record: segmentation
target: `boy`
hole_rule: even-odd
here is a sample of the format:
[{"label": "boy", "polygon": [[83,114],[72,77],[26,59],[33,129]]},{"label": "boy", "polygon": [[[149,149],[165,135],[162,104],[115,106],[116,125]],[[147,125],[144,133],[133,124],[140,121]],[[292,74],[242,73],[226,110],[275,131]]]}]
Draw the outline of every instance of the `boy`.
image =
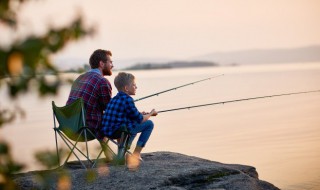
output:
[{"label": "boy", "polygon": [[135,81],[135,77],[129,73],[121,72],[114,78],[114,83],[118,91],[117,95],[111,99],[106,108],[103,117],[101,130],[104,135],[108,137],[112,136],[121,126],[125,125],[130,132],[131,136],[129,140],[129,144],[130,146],[137,133],[141,133],[137,142],[133,155],[127,157],[127,165],[128,169],[133,170],[137,169],[139,165],[139,161],[141,152],[143,148],[146,144],[152,132],[153,128],[153,122],[148,119],[152,116],[156,116],[158,114],[153,108],[149,114],[144,112],[140,113],[136,107],[133,99],[130,95],[135,95],[137,87]]}]

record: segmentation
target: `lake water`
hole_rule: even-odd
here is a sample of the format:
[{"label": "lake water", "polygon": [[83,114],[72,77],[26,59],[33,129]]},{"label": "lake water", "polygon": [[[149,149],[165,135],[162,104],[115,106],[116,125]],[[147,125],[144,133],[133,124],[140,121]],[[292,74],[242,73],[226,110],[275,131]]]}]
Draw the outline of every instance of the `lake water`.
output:
[{"label": "lake water", "polygon": [[[292,190],[309,189],[320,189],[320,92],[261,99],[164,113],[152,118],[155,124],[155,128],[144,152],[163,151],[171,151],[225,163],[250,165],[256,167],[260,179],[271,182],[282,189]],[[140,101],[135,104],[141,110],[149,111],[153,108],[159,111],[179,107],[253,97],[278,94],[314,90],[320,90],[320,63],[300,63],[296,64],[248,65],[246,66],[228,67],[192,68],[184,69],[144,71],[129,71],[136,76],[138,86],[136,99],[150,94],[195,81],[221,74],[225,76],[216,78]],[[24,119],[20,119],[0,130],[0,136],[9,142],[12,146],[13,155],[16,160],[28,164],[27,170],[34,170],[41,169],[35,162],[33,158],[33,152],[47,149],[54,150],[55,146],[51,105],[53,99],[57,105],[64,105],[67,99],[70,88],[68,84],[61,88],[58,96],[41,98],[32,93],[25,94],[16,101],[25,109],[28,116]],[[3,88],[0,92],[2,105],[12,105],[12,101],[6,97],[6,93]],[[112,83],[116,72],[109,78]],[[76,77],[76,74],[69,74],[68,77]],[[114,86],[113,95],[117,92]]]}]

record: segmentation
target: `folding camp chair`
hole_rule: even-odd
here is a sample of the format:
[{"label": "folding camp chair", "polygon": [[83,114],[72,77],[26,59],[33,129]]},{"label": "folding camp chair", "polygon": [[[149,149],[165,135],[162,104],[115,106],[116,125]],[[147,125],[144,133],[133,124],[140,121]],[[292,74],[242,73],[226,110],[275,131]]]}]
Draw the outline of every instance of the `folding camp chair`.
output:
[{"label": "folding camp chair", "polygon": [[[84,107],[83,99],[79,98],[72,103],[68,105],[61,107],[57,107],[53,100],[52,103],[53,114],[55,137],[56,145],[56,149],[60,166],[60,158],[58,149],[57,134],[58,134],[70,150],[70,152],[65,160],[63,166],[67,163],[72,153],[86,170],[88,168],[92,168],[95,166],[103,151],[103,150],[100,151],[95,161],[91,160],[89,156],[88,142],[97,139],[95,133],[86,126],[85,115],[86,115]],[[127,151],[131,154],[127,149],[129,136],[128,131],[124,128],[119,131],[118,136],[108,138],[107,142],[100,142],[105,143],[104,146],[112,153],[114,158],[118,160],[124,160],[124,156]],[[113,151],[108,145],[109,140],[110,141],[116,144],[118,149],[118,154],[116,155]],[[81,151],[77,146],[78,142],[84,142],[86,146],[86,154]],[[84,162],[82,162],[76,152],[82,155],[86,158],[89,167],[86,166]],[[119,143],[113,140],[113,138],[120,138]],[[56,124],[57,120],[59,124],[58,128]]]},{"label": "folding camp chair", "polygon": [[[59,161],[60,166],[60,158],[58,149],[57,134],[58,134],[70,150],[70,151],[63,165],[65,165],[69,159],[72,153],[76,157],[83,167],[87,169],[88,168],[85,163],[80,160],[78,153],[82,154],[86,159],[88,164],[93,168],[96,163],[91,160],[89,156],[88,142],[92,140],[96,139],[94,132],[89,129],[86,125],[85,116],[85,112],[83,100],[80,98],[70,104],[62,107],[57,107],[53,100],[52,103],[53,115],[54,123],[54,127],[57,153]],[[84,142],[86,146],[86,154],[81,151],[76,145],[80,142]],[[103,151],[101,150],[96,161],[97,161]],[[57,120],[59,124],[58,128],[56,124]]]}]

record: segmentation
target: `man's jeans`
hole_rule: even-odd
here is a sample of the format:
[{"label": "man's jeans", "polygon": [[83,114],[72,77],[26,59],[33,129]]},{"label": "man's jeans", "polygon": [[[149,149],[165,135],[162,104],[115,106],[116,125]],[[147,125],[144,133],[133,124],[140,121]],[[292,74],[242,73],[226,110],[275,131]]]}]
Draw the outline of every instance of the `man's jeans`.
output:
[{"label": "man's jeans", "polygon": [[131,135],[131,136],[129,140],[129,147],[130,147],[132,142],[137,134],[137,133],[141,133],[137,142],[137,146],[142,147],[144,147],[146,144],[152,132],[154,125],[152,121],[150,120],[148,120],[140,124],[136,125],[136,127],[130,131]]}]

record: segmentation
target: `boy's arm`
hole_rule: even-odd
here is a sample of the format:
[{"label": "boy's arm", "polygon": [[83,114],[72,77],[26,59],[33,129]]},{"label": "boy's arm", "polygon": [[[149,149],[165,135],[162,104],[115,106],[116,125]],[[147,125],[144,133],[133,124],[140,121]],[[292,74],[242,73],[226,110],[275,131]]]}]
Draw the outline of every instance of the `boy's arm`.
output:
[{"label": "boy's arm", "polygon": [[153,108],[150,113],[147,113],[143,115],[143,118],[142,123],[146,121],[152,116],[156,116],[157,114],[157,113]]},{"label": "boy's arm", "polygon": [[144,118],[143,119],[143,114],[139,112],[134,103],[133,99],[129,96],[123,101],[125,101],[124,106],[125,104],[125,109],[124,109],[127,115],[125,116],[130,120],[138,123],[142,123]]}]

